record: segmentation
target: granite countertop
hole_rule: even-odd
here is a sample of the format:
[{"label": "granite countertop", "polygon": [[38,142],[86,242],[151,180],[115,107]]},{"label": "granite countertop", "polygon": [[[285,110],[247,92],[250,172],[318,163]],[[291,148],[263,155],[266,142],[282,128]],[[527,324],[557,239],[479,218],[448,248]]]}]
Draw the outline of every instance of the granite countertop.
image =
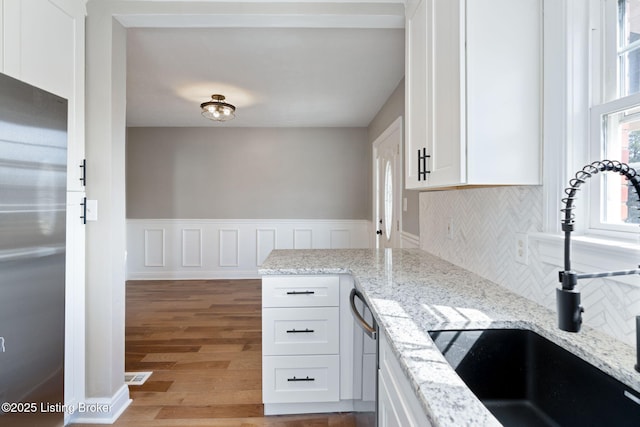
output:
[{"label": "granite countertop", "polygon": [[456,329],[528,329],[540,334],[577,355],[640,393],[640,374],[634,371],[635,349],[600,332],[584,326],[579,334],[564,332],[556,328],[556,313],[518,295],[492,282],[419,249],[390,249],[384,250],[358,249],[328,250],[273,250],[258,272],[262,275],[317,274],[349,274],[354,277],[357,288],[362,291],[380,327],[386,335],[428,417],[434,426],[491,426],[500,424],[465,385],[438,350],[428,334],[429,330]]}]

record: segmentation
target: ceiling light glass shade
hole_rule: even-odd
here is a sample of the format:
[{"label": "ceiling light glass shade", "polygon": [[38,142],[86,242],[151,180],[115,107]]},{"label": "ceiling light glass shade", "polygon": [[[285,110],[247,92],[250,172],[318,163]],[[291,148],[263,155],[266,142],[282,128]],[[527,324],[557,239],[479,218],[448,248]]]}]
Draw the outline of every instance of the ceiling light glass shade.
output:
[{"label": "ceiling light glass shade", "polygon": [[217,94],[212,95],[212,100],[201,104],[202,111],[202,115],[207,118],[214,121],[225,121],[233,119],[235,116],[235,106],[225,102],[225,96]]}]

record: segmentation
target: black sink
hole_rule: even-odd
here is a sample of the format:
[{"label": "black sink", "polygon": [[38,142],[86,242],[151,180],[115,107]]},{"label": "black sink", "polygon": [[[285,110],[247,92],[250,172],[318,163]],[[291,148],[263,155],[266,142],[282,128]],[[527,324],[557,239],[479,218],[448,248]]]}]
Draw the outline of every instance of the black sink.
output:
[{"label": "black sink", "polygon": [[510,329],[497,330],[431,331],[430,335],[447,360],[473,392],[503,425],[523,427],[532,426],[587,426],[640,427],[640,394],[561,347],[531,331]]}]

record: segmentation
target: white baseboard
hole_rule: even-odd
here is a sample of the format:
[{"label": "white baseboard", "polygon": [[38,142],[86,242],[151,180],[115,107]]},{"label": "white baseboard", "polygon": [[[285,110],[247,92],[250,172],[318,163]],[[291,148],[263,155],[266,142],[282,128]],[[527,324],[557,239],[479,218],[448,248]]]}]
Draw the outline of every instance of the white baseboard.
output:
[{"label": "white baseboard", "polygon": [[235,279],[258,279],[262,277],[258,273],[257,267],[255,270],[248,270],[246,271],[236,270],[228,272],[212,270],[210,271],[199,271],[195,272],[175,271],[151,272],[134,272],[128,274],[127,280],[196,280]]},{"label": "white baseboard", "polygon": [[401,240],[401,244],[402,248],[418,248],[420,247],[420,243],[419,236],[403,231],[400,232]]},{"label": "white baseboard", "polygon": [[129,390],[127,385],[123,385],[114,395],[112,398],[87,398],[85,402],[78,403],[73,414],[70,419],[70,424],[113,424],[132,402],[129,396]]},{"label": "white baseboard", "polygon": [[354,402],[351,400],[343,400],[336,402],[302,403],[264,403],[264,415],[304,414],[339,412],[352,412],[354,409]]}]

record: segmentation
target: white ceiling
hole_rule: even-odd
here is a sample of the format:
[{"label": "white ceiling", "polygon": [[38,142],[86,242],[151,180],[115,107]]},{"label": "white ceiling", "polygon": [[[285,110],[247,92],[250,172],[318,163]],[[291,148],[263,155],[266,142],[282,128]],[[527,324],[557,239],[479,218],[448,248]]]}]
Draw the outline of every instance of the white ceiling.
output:
[{"label": "white ceiling", "polygon": [[[404,76],[404,29],[394,28],[132,28],[128,28],[127,79],[127,126],[171,126],[292,127],[366,127]],[[236,119],[223,123],[211,122],[201,116],[199,104],[209,100],[213,93],[225,94],[228,102],[237,106]]]}]

